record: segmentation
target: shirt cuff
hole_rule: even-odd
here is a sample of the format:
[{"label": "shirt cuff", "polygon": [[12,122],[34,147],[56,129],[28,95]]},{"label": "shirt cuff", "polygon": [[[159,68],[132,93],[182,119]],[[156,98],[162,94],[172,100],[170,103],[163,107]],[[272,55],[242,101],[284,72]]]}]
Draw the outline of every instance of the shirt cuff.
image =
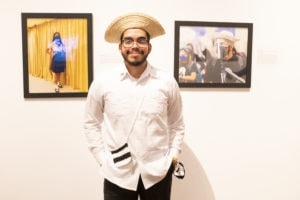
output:
[{"label": "shirt cuff", "polygon": [[179,154],[179,150],[174,148],[171,148],[170,152],[170,156],[173,158],[176,157],[174,158],[178,158]]}]

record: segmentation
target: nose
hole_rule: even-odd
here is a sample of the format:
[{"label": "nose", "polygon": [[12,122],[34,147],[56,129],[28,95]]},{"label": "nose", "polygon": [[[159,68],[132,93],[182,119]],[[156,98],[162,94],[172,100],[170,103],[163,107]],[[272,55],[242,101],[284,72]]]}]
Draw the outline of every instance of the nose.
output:
[{"label": "nose", "polygon": [[137,47],[138,46],[137,41],[133,41],[132,46],[133,47]]}]

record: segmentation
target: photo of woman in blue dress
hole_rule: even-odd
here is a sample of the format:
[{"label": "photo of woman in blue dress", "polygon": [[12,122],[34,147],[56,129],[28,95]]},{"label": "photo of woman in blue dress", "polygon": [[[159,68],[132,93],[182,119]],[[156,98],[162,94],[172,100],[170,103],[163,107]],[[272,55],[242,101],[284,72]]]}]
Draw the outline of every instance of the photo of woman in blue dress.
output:
[{"label": "photo of woman in blue dress", "polygon": [[48,52],[51,56],[51,60],[50,69],[54,74],[54,81],[56,85],[55,90],[56,93],[59,93],[59,89],[63,87],[62,86],[60,79],[61,79],[61,73],[65,72],[66,66],[66,54],[65,47],[63,43],[59,32],[55,32],[53,35],[53,37],[52,41],[49,45],[47,49],[47,54]]}]

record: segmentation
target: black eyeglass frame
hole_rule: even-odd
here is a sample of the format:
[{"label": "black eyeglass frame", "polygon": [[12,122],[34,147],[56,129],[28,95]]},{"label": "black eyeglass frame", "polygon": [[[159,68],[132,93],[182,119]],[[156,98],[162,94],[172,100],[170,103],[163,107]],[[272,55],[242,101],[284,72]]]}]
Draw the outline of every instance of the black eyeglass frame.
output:
[{"label": "black eyeglass frame", "polygon": [[133,46],[135,42],[138,45],[136,46],[142,47],[146,47],[149,43],[150,42],[149,39],[148,39],[144,37],[140,37],[135,40],[133,38],[127,37],[129,38],[124,38],[121,40],[121,44],[126,48],[129,48]]}]

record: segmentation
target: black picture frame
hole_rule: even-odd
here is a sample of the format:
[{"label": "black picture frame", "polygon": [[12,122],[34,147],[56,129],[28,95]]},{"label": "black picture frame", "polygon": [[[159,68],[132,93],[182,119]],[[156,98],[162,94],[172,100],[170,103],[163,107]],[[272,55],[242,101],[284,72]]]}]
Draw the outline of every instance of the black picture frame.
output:
[{"label": "black picture frame", "polygon": [[[24,98],[38,98],[73,97],[86,97],[93,78],[93,74],[92,17],[92,13],[21,13],[22,33],[23,68],[23,78]],[[48,51],[49,45],[54,42],[54,32],[59,32],[63,45],[64,53],[62,53],[64,70],[60,75],[60,81],[64,84],[59,84],[55,82],[59,73],[54,73],[53,69],[54,57],[57,56],[56,51]]]},{"label": "black picture frame", "polygon": [[[189,87],[193,88],[197,87],[202,88],[251,88],[252,43],[253,31],[253,23],[223,22],[193,21],[175,21],[174,60],[174,76],[180,87]],[[192,46],[195,49],[187,48]]]}]

